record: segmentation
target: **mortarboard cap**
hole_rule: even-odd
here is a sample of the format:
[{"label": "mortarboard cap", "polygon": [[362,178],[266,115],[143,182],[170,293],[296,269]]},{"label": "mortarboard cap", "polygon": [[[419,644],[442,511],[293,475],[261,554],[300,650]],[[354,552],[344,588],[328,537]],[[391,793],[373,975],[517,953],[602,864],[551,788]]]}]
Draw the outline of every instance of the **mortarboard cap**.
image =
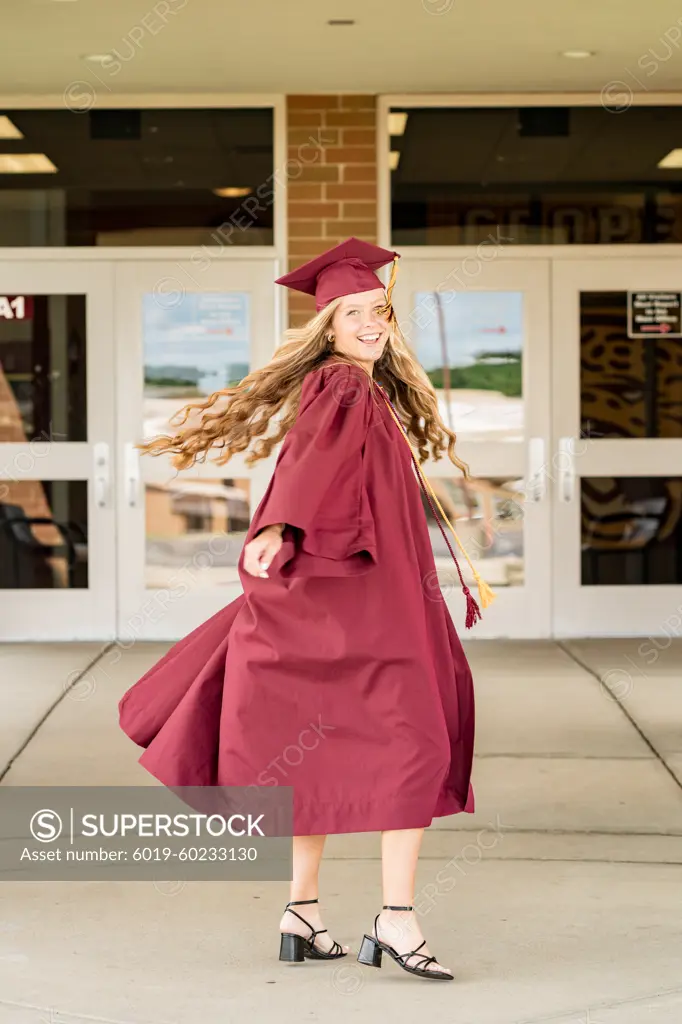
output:
[{"label": "mortarboard cap", "polygon": [[318,312],[331,301],[342,296],[385,287],[374,271],[389,263],[393,263],[390,282],[386,289],[389,302],[395,276],[399,254],[353,237],[351,237],[316,257],[295,270],[277,279],[275,283],[309,294],[314,295]]}]

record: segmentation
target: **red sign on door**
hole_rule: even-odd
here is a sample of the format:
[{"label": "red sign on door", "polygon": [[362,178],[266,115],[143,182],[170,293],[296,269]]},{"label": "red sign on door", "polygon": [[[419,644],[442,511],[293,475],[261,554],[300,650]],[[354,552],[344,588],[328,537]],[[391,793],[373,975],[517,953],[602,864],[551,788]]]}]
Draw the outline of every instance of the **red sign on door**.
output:
[{"label": "red sign on door", "polygon": [[7,320],[32,320],[34,308],[33,297],[20,295],[13,296],[5,295],[0,295],[0,319]]}]

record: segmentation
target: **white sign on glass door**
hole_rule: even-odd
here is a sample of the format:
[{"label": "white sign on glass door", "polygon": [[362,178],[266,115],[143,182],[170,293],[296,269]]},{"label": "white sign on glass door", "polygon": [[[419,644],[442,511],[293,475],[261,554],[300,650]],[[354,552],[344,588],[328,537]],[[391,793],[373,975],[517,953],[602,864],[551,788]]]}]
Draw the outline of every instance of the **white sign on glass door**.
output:
[{"label": "white sign on glass door", "polygon": [[681,318],[682,302],[682,293],[677,291],[673,292],[656,291],[652,292],[628,292],[628,338],[635,338],[659,335],[678,338],[682,336],[682,322]]}]

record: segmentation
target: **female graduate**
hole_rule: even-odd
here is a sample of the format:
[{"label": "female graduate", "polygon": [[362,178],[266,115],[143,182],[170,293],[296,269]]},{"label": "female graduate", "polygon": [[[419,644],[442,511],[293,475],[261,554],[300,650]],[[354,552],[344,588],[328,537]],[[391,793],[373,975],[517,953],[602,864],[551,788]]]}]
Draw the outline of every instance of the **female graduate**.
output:
[{"label": "female graduate", "polygon": [[[166,786],[292,785],[294,824],[292,897],[280,921],[280,960],[338,959],[350,949],[329,938],[318,909],[318,872],[327,834],[381,831],[384,905],[362,942],[358,960],[379,968],[384,951],[406,971],[423,979],[451,980],[454,975],[428,952],[414,908],[415,872],[423,831],[435,817],[474,810],[471,774],[474,739],[474,697],[470,669],[438,583],[421,490],[435,515],[434,496],[420,469],[420,462],[443,453],[466,472],[454,452],[455,435],[441,421],[432,384],[403,339],[390,302],[399,254],[351,238],[276,282],[315,295],[317,313],[303,328],[291,330],[269,363],[200,405],[201,421],[139,446],[149,453],[170,452],[178,469],[187,468],[215,447],[223,449],[219,463],[246,449],[281,412],[275,433],[256,444],[247,463],[263,458],[283,438],[273,476],[249,526],[237,566],[244,593],[173,647],[120,699],[120,726],[144,751],[138,761]],[[467,603],[467,626],[477,619],[480,610],[459,572]],[[393,266],[387,289],[373,271],[391,262]],[[473,569],[484,607],[491,595]]]}]

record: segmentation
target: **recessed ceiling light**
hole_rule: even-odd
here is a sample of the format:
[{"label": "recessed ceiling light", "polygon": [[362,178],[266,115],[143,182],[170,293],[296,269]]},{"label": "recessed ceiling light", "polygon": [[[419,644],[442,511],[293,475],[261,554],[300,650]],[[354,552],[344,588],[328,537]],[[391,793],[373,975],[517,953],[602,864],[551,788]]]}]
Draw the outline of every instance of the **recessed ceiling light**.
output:
[{"label": "recessed ceiling light", "polygon": [[682,168],[682,148],[678,148],[670,151],[657,165],[658,168],[665,169],[677,169]]},{"label": "recessed ceiling light", "polygon": [[388,127],[390,136],[400,136],[404,134],[408,115],[406,112],[390,112],[388,116]]},{"label": "recessed ceiling light", "polygon": [[37,173],[55,173],[57,169],[50,159],[44,154],[0,154],[0,174],[7,174],[24,173],[28,174]]},{"label": "recessed ceiling light", "polygon": [[12,121],[5,115],[0,115],[0,139],[22,139],[25,137]]},{"label": "recessed ceiling light", "polygon": [[566,58],[573,59],[584,59],[589,58],[595,55],[595,51],[581,50],[568,50],[562,52],[561,55]]},{"label": "recessed ceiling light", "polygon": [[392,150],[389,154],[389,167],[391,171],[397,169],[400,158],[400,151]]},{"label": "recessed ceiling light", "polygon": [[223,187],[223,188],[212,189],[213,194],[219,197],[229,198],[234,197],[242,197],[250,194],[252,191],[252,187]]},{"label": "recessed ceiling light", "polygon": [[82,57],[83,60],[94,63],[103,64],[111,59],[111,54],[89,54]]}]

